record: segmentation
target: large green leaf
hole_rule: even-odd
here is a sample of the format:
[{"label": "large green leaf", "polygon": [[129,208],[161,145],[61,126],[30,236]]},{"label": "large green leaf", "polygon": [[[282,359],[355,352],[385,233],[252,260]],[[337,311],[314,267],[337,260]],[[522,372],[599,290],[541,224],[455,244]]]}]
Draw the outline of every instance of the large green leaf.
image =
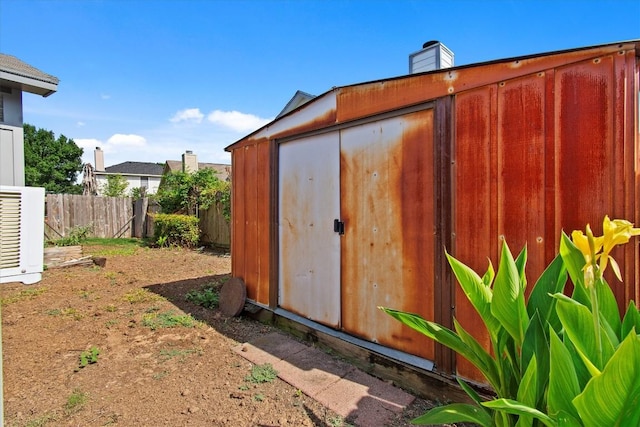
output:
[{"label": "large green leaf", "polygon": [[425,414],[411,421],[412,424],[423,425],[436,425],[460,422],[472,422],[484,427],[493,427],[493,421],[490,415],[482,408],[475,405],[458,403],[434,408]]},{"label": "large green leaf", "polygon": [[482,278],[470,268],[445,252],[448,261],[461,287],[467,298],[476,310],[484,322],[491,337],[495,337],[500,326],[498,321],[491,312],[492,291],[490,287],[486,286]]},{"label": "large green leaf", "polygon": [[515,262],[520,278],[520,282],[523,293],[526,287],[527,283],[525,271],[526,264],[527,260],[527,246],[525,245],[518,256],[515,260]]},{"label": "large green leaf", "polygon": [[485,285],[486,286],[490,288],[492,285],[493,281],[495,277],[495,272],[490,259],[489,261],[489,265],[486,272],[485,273],[482,278],[482,280]]},{"label": "large green leaf", "polygon": [[433,322],[428,321],[416,314],[404,312],[383,307],[378,307],[383,311],[406,325],[446,346],[464,357],[480,370],[484,372],[488,369],[484,359],[478,357],[472,348],[465,344],[457,334],[449,329]]},{"label": "large green leaf", "polygon": [[536,361],[537,382],[536,399],[534,406],[539,407],[538,405],[543,399],[545,389],[548,382],[549,372],[549,344],[548,339],[545,334],[545,329],[536,310],[531,319],[525,335],[525,339],[523,344],[521,358],[521,366],[528,366],[533,357]]},{"label": "large green leaf", "polygon": [[555,307],[556,301],[550,295],[563,292],[565,286],[567,281],[567,271],[561,256],[557,255],[556,257],[549,265],[538,279],[529,297],[527,305],[527,311],[530,319],[536,311],[539,313],[542,322],[551,324],[556,332],[559,332],[561,328],[560,322],[555,311]]},{"label": "large green leaf", "polygon": [[640,426],[640,337],[630,334],[625,338],[600,375],[592,379],[586,386],[583,392],[575,398],[573,402],[579,413],[586,427],[615,426]]},{"label": "large green leaf", "polygon": [[607,282],[603,279],[602,281],[596,281],[596,292],[597,294],[599,311],[611,327],[619,341],[621,341],[620,337],[621,329],[621,322],[620,313],[615,296]]},{"label": "large green leaf", "polygon": [[[598,332],[601,338],[602,349],[598,349],[593,321],[593,317],[589,309],[585,306],[561,294],[555,294],[554,296],[557,300],[557,312],[566,333],[575,346],[577,351],[588,359],[588,361],[600,371],[602,370],[607,360],[613,355],[614,349],[614,345],[609,338],[609,335],[601,328]],[[589,363],[585,360],[585,364],[589,367]]]},{"label": "large green leaf", "polygon": [[635,328],[635,333],[640,333],[640,311],[633,300],[629,304],[622,323],[621,330],[621,339],[624,340],[629,333]]},{"label": "large green leaf", "polygon": [[490,308],[493,315],[515,340],[516,346],[521,347],[524,339],[524,334],[528,324],[528,317],[525,304],[524,291],[520,283],[520,277],[518,269],[506,242],[504,240],[502,250],[499,266],[494,285],[493,294],[493,299]]},{"label": "large green leaf", "polygon": [[556,417],[557,427],[583,427],[583,424],[577,419],[564,411],[560,411]]},{"label": "large green leaf", "polygon": [[483,406],[504,412],[521,416],[526,416],[535,418],[539,420],[544,424],[551,427],[555,427],[556,425],[555,421],[550,417],[544,413],[536,409],[515,400],[501,398],[495,400],[483,403]]},{"label": "large green leaf", "polygon": [[481,371],[495,391],[500,389],[500,375],[498,374],[496,360],[478,343],[476,339],[467,332],[454,317],[454,325],[455,331],[463,342],[469,347],[470,351],[474,354],[484,367]]},{"label": "large green leaf", "polygon": [[579,394],[580,390],[578,381],[571,356],[553,329],[550,329],[550,362],[549,383],[547,401],[549,415],[553,417],[563,411],[576,418],[578,417],[578,413],[572,403],[573,398]]},{"label": "large green leaf", "polygon": [[[517,393],[516,400],[529,407],[533,408],[537,408],[538,394],[537,392],[538,388],[537,382],[538,376],[536,358],[532,357],[520,382]],[[522,415],[518,421],[515,427],[531,427],[533,424],[533,418],[528,415]]]}]

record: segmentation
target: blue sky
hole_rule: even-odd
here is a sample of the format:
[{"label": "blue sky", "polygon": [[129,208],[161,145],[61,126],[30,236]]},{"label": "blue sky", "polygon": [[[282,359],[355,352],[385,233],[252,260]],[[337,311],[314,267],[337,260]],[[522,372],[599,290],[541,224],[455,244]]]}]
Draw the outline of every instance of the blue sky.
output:
[{"label": "blue sky", "polygon": [[86,150],[82,160],[92,162],[95,146],[104,148],[106,166],[128,161],[164,162],[169,159],[179,160],[186,149],[194,152],[202,162],[229,163],[229,155],[222,149],[275,117],[298,89],[318,96],[333,87],[398,76],[408,73],[408,55],[420,49],[424,41],[439,40],[454,52],[457,65],[640,38],[640,1],[490,1],[379,1],[301,0],[297,1],[113,0],[91,1],[74,0],[0,0],[0,52],[12,55],[60,79],[58,92],[47,98],[26,93],[24,97],[24,121],[69,137]]}]

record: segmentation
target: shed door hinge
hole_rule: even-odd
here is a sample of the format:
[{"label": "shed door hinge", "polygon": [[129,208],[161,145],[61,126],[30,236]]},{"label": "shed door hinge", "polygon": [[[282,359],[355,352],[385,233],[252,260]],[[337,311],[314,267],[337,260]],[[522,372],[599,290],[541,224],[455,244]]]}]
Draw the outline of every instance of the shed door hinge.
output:
[{"label": "shed door hinge", "polygon": [[334,222],[334,232],[336,232],[340,235],[343,235],[344,233],[344,222],[339,220],[340,219],[335,219]]}]

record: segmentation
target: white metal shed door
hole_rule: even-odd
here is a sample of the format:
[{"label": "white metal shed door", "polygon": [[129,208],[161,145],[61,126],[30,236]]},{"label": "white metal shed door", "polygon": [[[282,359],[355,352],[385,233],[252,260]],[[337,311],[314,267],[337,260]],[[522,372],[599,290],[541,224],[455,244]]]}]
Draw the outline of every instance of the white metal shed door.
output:
[{"label": "white metal shed door", "polygon": [[334,231],[334,220],[340,218],[340,169],[339,132],[333,132],[284,143],[279,146],[279,305],[285,309],[310,319],[336,328],[340,326],[340,235]]}]

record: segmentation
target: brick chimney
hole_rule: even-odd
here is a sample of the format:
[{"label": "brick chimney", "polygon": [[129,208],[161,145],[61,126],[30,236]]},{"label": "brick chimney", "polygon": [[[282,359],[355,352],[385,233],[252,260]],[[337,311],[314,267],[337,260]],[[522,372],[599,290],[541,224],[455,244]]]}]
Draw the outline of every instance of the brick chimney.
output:
[{"label": "brick chimney", "polygon": [[94,153],[95,171],[103,172],[105,171],[104,160],[104,153],[101,149],[100,147],[96,147]]},{"label": "brick chimney", "polygon": [[182,168],[183,172],[189,172],[193,173],[198,171],[198,164],[197,157],[191,150],[187,150],[182,156]]}]

